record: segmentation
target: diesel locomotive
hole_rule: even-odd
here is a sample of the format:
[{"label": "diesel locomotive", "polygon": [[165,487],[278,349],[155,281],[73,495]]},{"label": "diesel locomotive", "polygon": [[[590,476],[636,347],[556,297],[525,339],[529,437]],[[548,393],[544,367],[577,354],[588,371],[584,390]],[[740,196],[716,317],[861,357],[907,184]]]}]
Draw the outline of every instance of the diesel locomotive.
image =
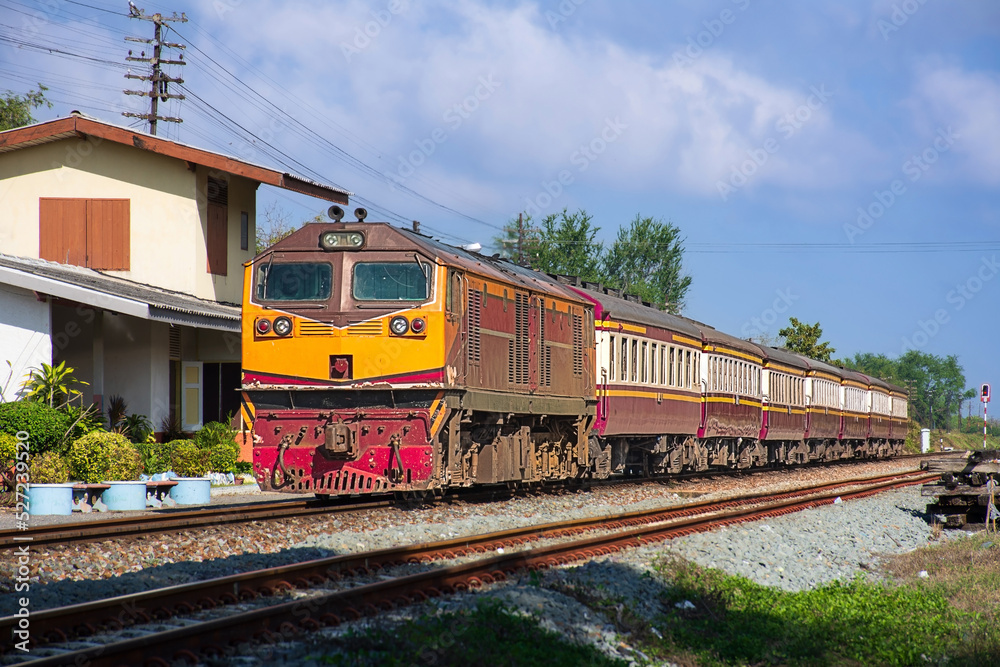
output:
[{"label": "diesel locomotive", "polygon": [[242,321],[244,418],[252,427],[254,473],[262,489],[330,496],[395,492],[428,492],[479,484],[526,484],[573,479],[777,465],[848,458],[884,457],[900,453],[907,429],[906,392],[878,379],[730,336],[703,324],[663,312],[628,295],[572,278],[546,275],[501,259],[454,247],[410,230],[365,221],[363,208],[356,211],[358,222],[342,222],[335,206],[336,222],[307,224],[245,264]]}]

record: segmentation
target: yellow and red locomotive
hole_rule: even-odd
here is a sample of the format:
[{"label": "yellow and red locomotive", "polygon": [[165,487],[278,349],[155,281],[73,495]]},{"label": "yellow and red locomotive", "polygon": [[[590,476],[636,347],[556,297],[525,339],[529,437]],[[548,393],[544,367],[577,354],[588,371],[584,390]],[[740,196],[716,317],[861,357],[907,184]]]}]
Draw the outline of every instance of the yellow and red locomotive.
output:
[{"label": "yellow and red locomotive", "polygon": [[630,473],[651,474],[720,468],[747,468],[839,459],[889,456],[901,452],[906,432],[906,392],[875,378],[730,336],[709,326],[659,310],[602,286],[535,272],[502,259],[448,246],[418,233],[381,223],[367,224],[360,208],[357,222],[309,223],[246,264],[243,311],[243,397],[253,432],[255,474],[262,489],[332,495],[430,491],[475,484],[516,484]]},{"label": "yellow and red locomotive", "polygon": [[532,482],[581,476],[589,466],[588,433],[595,413],[593,311],[579,295],[550,278],[515,265],[445,245],[419,234],[380,223],[365,224],[360,209],[358,223],[308,224],[265,251],[246,266],[243,313],[243,396],[253,422],[255,473],[262,488],[328,495],[429,490],[475,483]]}]

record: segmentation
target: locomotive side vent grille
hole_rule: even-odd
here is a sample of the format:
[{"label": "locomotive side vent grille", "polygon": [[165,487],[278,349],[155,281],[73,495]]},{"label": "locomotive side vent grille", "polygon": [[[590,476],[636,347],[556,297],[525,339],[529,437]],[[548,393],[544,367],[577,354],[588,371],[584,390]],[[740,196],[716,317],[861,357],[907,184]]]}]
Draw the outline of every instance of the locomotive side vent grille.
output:
[{"label": "locomotive side vent grille", "polygon": [[582,318],[576,314],[572,314],[573,341],[573,374],[579,376],[583,374],[583,333]]},{"label": "locomotive side vent grille", "polygon": [[529,321],[529,297],[525,294],[517,293],[516,297],[515,308],[514,383],[519,384],[528,384],[529,378],[529,356],[530,352]]},{"label": "locomotive side vent grille", "polygon": [[307,322],[301,321],[299,324],[299,334],[303,336],[327,336],[332,334],[334,330],[330,325],[317,322]]},{"label": "locomotive side vent grille", "polygon": [[379,336],[384,334],[383,321],[371,321],[350,325],[347,330],[348,336]]},{"label": "locomotive side vent grille", "polygon": [[469,311],[468,358],[470,362],[477,363],[481,362],[481,314],[483,298],[483,293],[479,290],[469,290]]},{"label": "locomotive side vent grille", "polygon": [[548,344],[546,338],[546,332],[545,301],[542,299],[540,308],[539,329],[539,342],[541,354],[541,386],[551,387],[551,348]]}]

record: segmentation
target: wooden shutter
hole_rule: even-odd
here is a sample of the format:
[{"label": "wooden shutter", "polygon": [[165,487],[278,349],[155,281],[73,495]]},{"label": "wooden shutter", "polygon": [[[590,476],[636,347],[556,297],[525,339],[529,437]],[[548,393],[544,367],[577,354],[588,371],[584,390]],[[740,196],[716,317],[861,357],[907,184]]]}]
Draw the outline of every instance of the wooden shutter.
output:
[{"label": "wooden shutter", "polygon": [[130,269],[130,221],[129,200],[111,199],[88,199],[87,230],[87,241],[88,267],[100,270],[119,270],[126,271]]},{"label": "wooden shutter", "polygon": [[83,199],[39,198],[39,218],[40,258],[52,261],[102,270],[130,270],[130,199]]},{"label": "wooden shutter", "polygon": [[67,264],[82,266],[87,266],[87,200],[80,199],[39,198],[39,230],[40,246],[39,255],[42,259]]},{"label": "wooden shutter", "polygon": [[228,252],[227,244],[228,230],[227,207],[212,203],[208,203],[208,210],[207,249],[209,273],[223,276],[227,275],[227,266]]}]

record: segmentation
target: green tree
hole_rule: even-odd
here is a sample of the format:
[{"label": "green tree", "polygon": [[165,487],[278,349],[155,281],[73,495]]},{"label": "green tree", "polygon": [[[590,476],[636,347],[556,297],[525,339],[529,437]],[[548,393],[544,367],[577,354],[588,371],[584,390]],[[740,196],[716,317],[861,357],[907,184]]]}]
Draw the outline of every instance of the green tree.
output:
[{"label": "green tree", "polygon": [[591,223],[592,217],[582,209],[570,215],[565,208],[560,214],[552,214],[544,218],[537,233],[537,239],[532,239],[533,246],[528,264],[536,270],[548,273],[577,276],[584,280],[602,282],[605,276],[601,272],[601,260],[603,253],[603,246],[594,240],[600,228]]},{"label": "green tree", "polygon": [[685,297],[691,283],[691,277],[682,274],[683,247],[679,229],[672,224],[637,215],[628,227],[620,227],[616,240],[603,257],[603,272],[609,283],[673,313],[679,314],[683,308]]},{"label": "green tree", "polygon": [[822,335],[822,329],[819,323],[811,325],[805,324],[794,317],[790,317],[789,326],[779,330],[778,335],[785,340],[785,347],[791,351],[824,362],[830,362],[835,350],[828,342],[818,342]]},{"label": "green tree", "polygon": [[910,417],[925,427],[950,429],[956,418],[960,419],[962,402],[977,395],[976,390],[967,390],[963,369],[954,355],[944,357],[912,350],[894,360],[881,354],[861,353],[840,362],[844,366],[905,388],[909,394],[908,404]]},{"label": "green tree", "polygon": [[854,357],[841,360],[835,360],[834,364],[855,370],[867,375],[876,377],[895,384],[900,384],[896,379],[898,375],[898,362],[882,354],[866,353],[857,353]]},{"label": "green tree", "polygon": [[910,390],[911,415],[923,425],[932,428],[949,428],[952,416],[959,412],[966,389],[964,371],[955,355],[944,357],[910,350],[898,359],[898,374],[902,384]]},{"label": "green tree", "polygon": [[620,228],[615,241],[607,251],[596,238],[600,228],[592,223],[593,218],[583,208],[571,214],[565,209],[560,213],[546,216],[539,226],[535,226],[530,216],[508,222],[502,233],[492,240],[503,257],[542,272],[575,276],[632,294],[675,313],[681,309],[692,278],[682,275],[683,248],[679,229],[671,224],[639,215],[627,226]]},{"label": "green tree", "polygon": [[44,93],[49,89],[45,86],[39,83],[39,90],[31,91],[22,96],[18,95],[9,90],[0,97],[0,132],[36,122],[31,114],[32,110],[44,105],[50,109],[53,105],[45,98]]}]

